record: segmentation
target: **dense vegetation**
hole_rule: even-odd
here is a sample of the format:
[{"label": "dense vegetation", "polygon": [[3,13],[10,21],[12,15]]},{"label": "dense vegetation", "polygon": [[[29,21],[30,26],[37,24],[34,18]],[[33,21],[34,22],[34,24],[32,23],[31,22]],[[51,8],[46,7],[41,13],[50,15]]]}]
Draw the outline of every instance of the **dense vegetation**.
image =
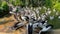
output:
[{"label": "dense vegetation", "polygon": [[1,2],[0,9],[0,17],[2,17],[8,14],[9,12],[9,6],[8,6],[6,1],[2,1],[4,2]]}]

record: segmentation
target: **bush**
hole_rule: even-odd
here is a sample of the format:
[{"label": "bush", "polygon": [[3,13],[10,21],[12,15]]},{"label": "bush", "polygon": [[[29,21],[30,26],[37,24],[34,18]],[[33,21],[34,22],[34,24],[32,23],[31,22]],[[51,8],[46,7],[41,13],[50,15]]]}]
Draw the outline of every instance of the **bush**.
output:
[{"label": "bush", "polygon": [[9,14],[9,7],[6,1],[3,1],[0,7],[0,17],[2,17],[8,14]]}]

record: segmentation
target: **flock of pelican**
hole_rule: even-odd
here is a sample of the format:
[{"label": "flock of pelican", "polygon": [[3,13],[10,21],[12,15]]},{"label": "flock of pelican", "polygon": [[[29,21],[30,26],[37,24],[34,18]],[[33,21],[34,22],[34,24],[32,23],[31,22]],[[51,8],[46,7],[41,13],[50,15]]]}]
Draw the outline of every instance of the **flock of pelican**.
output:
[{"label": "flock of pelican", "polygon": [[46,15],[47,17],[50,13],[49,8],[48,10],[49,12],[44,13],[41,15],[40,16],[40,11],[38,10],[41,10],[41,7],[35,8],[30,7],[32,8],[25,7],[27,8],[14,7],[12,11],[9,12],[12,14],[14,14],[14,18],[18,21],[15,25],[11,27],[12,30],[16,30],[24,26],[24,28],[25,26],[27,30],[27,34],[33,34],[33,30],[34,32],[37,27],[41,30],[37,33],[40,34],[47,34],[45,33],[49,31],[54,27],[52,25],[47,23]]}]

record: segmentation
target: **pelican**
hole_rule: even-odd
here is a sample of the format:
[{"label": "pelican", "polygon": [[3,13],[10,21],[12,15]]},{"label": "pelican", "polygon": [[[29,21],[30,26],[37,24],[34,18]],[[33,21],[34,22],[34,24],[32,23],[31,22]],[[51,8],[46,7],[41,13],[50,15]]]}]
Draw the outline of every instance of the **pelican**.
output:
[{"label": "pelican", "polygon": [[39,32],[39,34],[45,34],[53,28],[54,27],[50,24],[42,28]]}]

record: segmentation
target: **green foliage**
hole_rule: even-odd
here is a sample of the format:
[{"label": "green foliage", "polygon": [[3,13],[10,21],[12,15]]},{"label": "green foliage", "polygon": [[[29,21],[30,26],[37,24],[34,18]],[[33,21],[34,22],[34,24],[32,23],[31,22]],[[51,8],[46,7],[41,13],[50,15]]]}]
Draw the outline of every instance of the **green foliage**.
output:
[{"label": "green foliage", "polygon": [[1,7],[1,3],[2,3],[0,0],[0,5]]},{"label": "green foliage", "polygon": [[22,4],[23,3],[19,0],[15,0],[14,4],[15,3],[14,5],[18,5],[17,6]]},{"label": "green foliage", "polygon": [[53,2],[52,4],[52,0],[45,0],[45,5],[46,7],[50,7],[51,9]]},{"label": "green foliage", "polygon": [[23,1],[19,0],[9,0],[9,2],[15,6],[23,6],[24,5]]},{"label": "green foliage", "polygon": [[9,3],[13,4],[13,0],[9,0]]},{"label": "green foliage", "polygon": [[1,7],[2,7],[4,11],[9,11],[9,7],[6,1],[3,1],[1,5]]},{"label": "green foliage", "polygon": [[60,11],[60,3],[56,3],[54,6],[55,9],[59,11]]},{"label": "green foliage", "polygon": [[18,5],[23,6],[31,6],[35,7],[42,6],[51,7],[52,5],[52,0],[9,0],[9,2],[16,6]]},{"label": "green foliage", "polygon": [[6,1],[4,1],[1,3],[0,10],[0,17],[2,17],[8,14],[9,12],[9,7]]}]

